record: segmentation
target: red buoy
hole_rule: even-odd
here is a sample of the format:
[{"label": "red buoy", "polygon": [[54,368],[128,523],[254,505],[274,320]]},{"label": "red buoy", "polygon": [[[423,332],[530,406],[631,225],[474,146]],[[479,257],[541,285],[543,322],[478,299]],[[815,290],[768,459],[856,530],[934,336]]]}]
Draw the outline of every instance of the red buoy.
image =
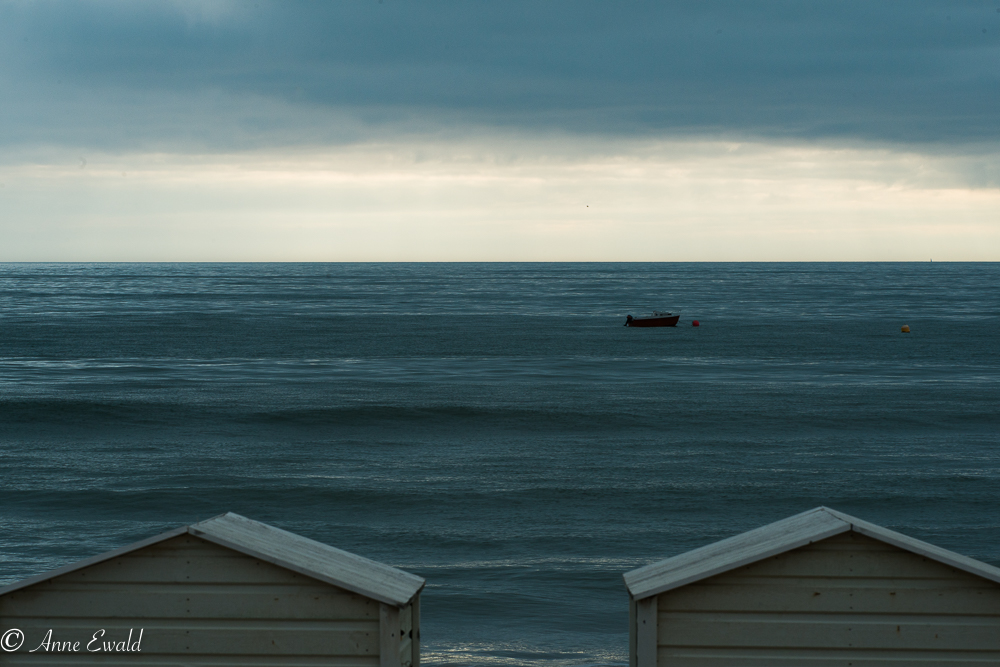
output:
[{"label": "red buoy", "polygon": [[692,322],[692,326],[696,327],[700,326],[700,324],[698,320],[693,320]]}]

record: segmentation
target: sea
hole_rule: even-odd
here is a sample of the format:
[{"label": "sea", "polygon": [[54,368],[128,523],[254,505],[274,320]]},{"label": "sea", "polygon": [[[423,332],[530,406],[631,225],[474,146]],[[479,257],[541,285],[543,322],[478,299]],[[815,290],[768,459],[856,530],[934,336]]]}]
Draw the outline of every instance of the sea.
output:
[{"label": "sea", "polygon": [[[994,565],[1000,565],[1000,263],[682,263],[0,264],[0,583],[10,583],[229,510],[406,570],[428,580],[421,600],[423,660],[426,665],[594,666],[627,664],[628,600],[622,573],[823,504]],[[626,328],[625,319],[657,310],[681,313],[677,328]]]}]

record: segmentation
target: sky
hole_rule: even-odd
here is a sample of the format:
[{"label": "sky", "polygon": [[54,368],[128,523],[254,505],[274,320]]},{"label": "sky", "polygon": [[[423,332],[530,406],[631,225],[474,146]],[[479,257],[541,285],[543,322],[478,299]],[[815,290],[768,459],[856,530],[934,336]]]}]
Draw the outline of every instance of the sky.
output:
[{"label": "sky", "polygon": [[0,261],[928,261],[1000,261],[1000,0],[960,2],[714,2],[453,0],[324,2],[241,0],[59,1],[0,0]]}]

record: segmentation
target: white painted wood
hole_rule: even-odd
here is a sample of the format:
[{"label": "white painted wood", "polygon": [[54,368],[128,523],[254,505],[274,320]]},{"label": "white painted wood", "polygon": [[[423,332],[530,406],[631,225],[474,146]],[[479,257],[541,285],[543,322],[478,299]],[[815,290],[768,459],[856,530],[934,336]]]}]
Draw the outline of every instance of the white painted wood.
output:
[{"label": "white painted wood", "polygon": [[420,595],[418,594],[413,599],[412,604],[410,638],[412,642],[411,645],[411,663],[412,667],[420,667]]},{"label": "white painted wood", "polygon": [[965,572],[926,557],[897,549],[890,552],[883,551],[847,553],[832,551],[810,551],[807,557],[797,551],[795,557],[790,557],[791,552],[786,552],[731,571],[735,573],[753,571],[754,576],[786,577],[803,576],[829,576],[830,571],[838,574],[849,574],[857,578],[878,577],[884,576],[887,571],[892,572],[894,577],[910,579],[946,579],[956,572]]},{"label": "white painted wood", "polygon": [[1000,613],[1000,588],[992,584],[988,587],[949,587],[941,583],[934,588],[912,589],[901,580],[883,579],[864,585],[839,585],[837,581],[828,579],[815,586],[803,585],[799,581],[781,582],[773,579],[765,583],[728,579],[726,584],[693,584],[658,597],[660,614],[666,611],[784,613],[842,613],[851,611],[852,607],[876,614],[900,613],[908,609],[934,609],[939,616],[962,616]]},{"label": "white painted wood", "polygon": [[780,649],[760,650],[751,656],[741,649],[702,649],[690,650],[683,648],[674,649],[661,647],[659,654],[660,664],[683,667],[988,667],[994,667],[1000,663],[1000,654],[990,652],[981,654],[959,653],[943,651],[897,651],[888,659],[884,652],[860,650],[841,651],[796,649]]},{"label": "white painted wood", "polygon": [[399,646],[400,662],[402,667],[410,667],[412,664],[412,632],[413,610],[413,605],[412,603],[400,609],[400,642]]},{"label": "white painted wood", "polygon": [[[808,543],[816,531],[816,518],[823,519],[824,515],[818,509],[699,548],[624,574],[627,587],[634,596],[639,599],[681,586],[692,581],[765,558],[776,553]],[[824,521],[833,534],[850,528],[842,520]]]},{"label": "white painted wood", "polygon": [[214,620],[211,624],[195,624],[187,620],[165,619],[146,619],[140,623],[128,623],[121,619],[24,619],[17,616],[3,619],[23,631],[35,648],[49,629],[53,628],[53,640],[80,641],[84,647],[98,629],[105,629],[104,639],[121,641],[128,637],[130,628],[134,630],[133,640],[137,640],[138,628],[144,628],[140,647],[143,654],[168,655],[265,655],[286,656],[290,665],[298,655],[333,656],[376,656],[379,652],[379,632],[376,622],[279,621]]},{"label": "white painted wood", "polygon": [[175,656],[158,656],[141,654],[130,659],[126,656],[110,661],[99,653],[89,655],[81,653],[60,655],[56,654],[43,655],[37,654],[17,653],[3,654],[3,665],[23,665],[27,667],[74,667],[78,665],[109,665],[134,667],[147,666],[192,667],[288,667],[292,665],[299,667],[378,667],[378,657],[369,658],[346,656],[295,656],[293,663],[283,656],[241,656],[237,658],[225,656],[184,656],[181,661]]},{"label": "white painted wood", "polygon": [[849,530],[850,524],[825,512],[821,507],[721,541],[630,572],[624,575],[629,592],[638,599],[658,594],[713,575]]},{"label": "white painted wood", "polygon": [[400,663],[401,667],[412,667],[412,640],[404,635],[399,647],[400,659]]},{"label": "white painted wood", "polygon": [[657,595],[657,657],[670,667],[698,667],[724,665],[823,665],[865,665],[881,667],[1000,664],[1000,585],[952,566],[852,531]]},{"label": "white painted wood", "polygon": [[247,586],[131,584],[126,587],[78,584],[58,586],[43,586],[39,589],[25,589],[0,597],[0,616],[5,615],[7,609],[16,610],[17,616],[41,618],[74,617],[125,618],[137,621],[147,618],[223,619],[227,618],[304,620],[322,618],[329,620],[378,620],[378,602],[322,583],[311,586]]},{"label": "white painted wood", "polygon": [[86,585],[115,584],[151,584],[158,583],[178,585],[197,584],[236,584],[266,581],[275,584],[298,585],[331,585],[308,576],[191,536],[185,536],[190,540],[196,540],[220,553],[208,553],[194,558],[190,556],[174,557],[173,553],[160,553],[158,545],[142,551],[118,557],[81,570],[70,572],[60,577],[61,583],[73,582]]},{"label": "white painted wood", "polygon": [[400,608],[400,624],[401,638],[405,638],[408,632],[411,628],[412,620],[412,604]]},{"label": "white painted wood", "polygon": [[657,667],[657,597],[650,597],[636,601],[636,667]]},{"label": "white painted wood", "polygon": [[626,585],[631,595],[638,599],[658,594],[792,550],[845,532],[854,531],[907,551],[918,554],[983,578],[1000,583],[1000,569],[880,527],[825,507],[820,507],[774,523],[629,572],[624,575]]},{"label": "white painted wood", "polygon": [[975,651],[991,651],[1000,653],[1000,621],[994,618],[969,616],[944,623],[935,618],[915,619],[906,615],[877,615],[853,614],[846,617],[807,616],[799,613],[758,615],[734,613],[708,613],[696,614],[672,613],[660,617],[659,644],[676,647],[719,646],[750,648],[865,649],[890,651],[899,649],[932,651],[937,650],[960,651],[974,647]]},{"label": "white painted wood", "polygon": [[[176,529],[34,577],[10,584],[0,589],[0,596],[53,578],[82,570],[106,562],[187,533],[235,551],[304,575],[389,604],[404,607],[426,584],[422,578],[400,570],[232,513],[228,513],[193,525]],[[124,582],[126,573],[119,573],[119,580]],[[114,568],[104,568],[109,575]]]},{"label": "white painted wood", "polygon": [[320,580],[398,607],[404,606],[423,588],[425,581],[421,578],[403,571],[232,513],[228,513],[188,527],[191,534]]},{"label": "white painted wood", "polygon": [[380,606],[379,667],[401,667],[400,654],[400,610],[398,606],[382,603]]},{"label": "white painted wood", "polygon": [[629,599],[629,667],[637,667],[637,604],[634,598],[630,594]]},{"label": "white painted wood", "polygon": [[187,533],[187,527],[180,527],[108,552],[70,564],[29,578],[0,587],[0,596],[70,572],[76,571],[117,557],[178,536]]},{"label": "white painted wood", "polygon": [[[978,587],[985,583],[993,583],[982,579],[976,584],[968,583],[967,580],[943,577],[938,579],[923,578],[917,579],[899,579],[899,581],[906,581],[908,586],[914,589],[932,589],[944,586],[964,587],[965,586]],[[779,576],[771,577],[748,577],[743,582],[742,571],[737,569],[736,573],[730,572],[724,573],[728,580],[741,583],[750,583],[762,585],[773,585],[777,583],[781,583],[784,578]],[[805,586],[841,585],[839,583],[832,583],[828,577],[796,576],[795,580]],[[867,580],[858,580],[855,585],[862,586],[867,585]],[[877,578],[872,578],[871,585],[878,585]],[[704,580],[691,585],[700,585],[708,580]],[[843,585],[852,585],[845,582]],[[952,572],[959,572],[957,569]]]},{"label": "white painted wood", "polygon": [[[411,656],[418,651],[408,633],[413,629],[419,637],[419,622],[414,605],[407,605],[403,612],[395,604],[386,604],[183,531],[134,551],[119,551],[110,559],[97,559],[88,567],[66,569],[65,573],[0,595],[0,626],[21,628],[37,643],[51,627],[57,640],[88,642],[97,629],[104,628],[109,639],[119,634],[126,638],[129,628],[143,628],[141,664],[228,665],[341,665],[345,667],[374,667],[384,662],[395,667],[412,666]],[[31,664],[107,664],[108,657],[44,655],[32,654]],[[23,664],[20,657],[2,654],[0,664]],[[382,652],[387,631],[396,652]],[[114,664],[137,664],[116,655]],[[407,637],[401,642],[401,620],[407,625]]]},{"label": "white painted wood", "polygon": [[854,531],[880,541],[952,566],[974,575],[1000,583],[1000,569],[954,552],[933,545],[828,508],[823,508],[826,512],[851,524]]}]

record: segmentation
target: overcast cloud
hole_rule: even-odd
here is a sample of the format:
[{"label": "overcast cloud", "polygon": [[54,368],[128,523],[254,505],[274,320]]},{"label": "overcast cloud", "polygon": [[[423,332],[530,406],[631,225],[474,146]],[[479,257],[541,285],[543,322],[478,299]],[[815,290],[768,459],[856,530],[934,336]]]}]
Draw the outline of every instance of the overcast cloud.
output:
[{"label": "overcast cloud", "polygon": [[363,140],[390,131],[419,134],[489,128],[613,136],[693,136],[838,140],[945,145],[965,151],[1000,138],[1000,2],[689,2],[457,2],[364,2],[10,2],[0,5],[0,118],[3,144],[65,144],[110,149],[178,148],[225,150]]},{"label": "overcast cloud", "polygon": [[959,2],[830,2],[395,0],[353,2],[0,0],[0,260],[809,260],[1000,259],[1000,0]]}]

